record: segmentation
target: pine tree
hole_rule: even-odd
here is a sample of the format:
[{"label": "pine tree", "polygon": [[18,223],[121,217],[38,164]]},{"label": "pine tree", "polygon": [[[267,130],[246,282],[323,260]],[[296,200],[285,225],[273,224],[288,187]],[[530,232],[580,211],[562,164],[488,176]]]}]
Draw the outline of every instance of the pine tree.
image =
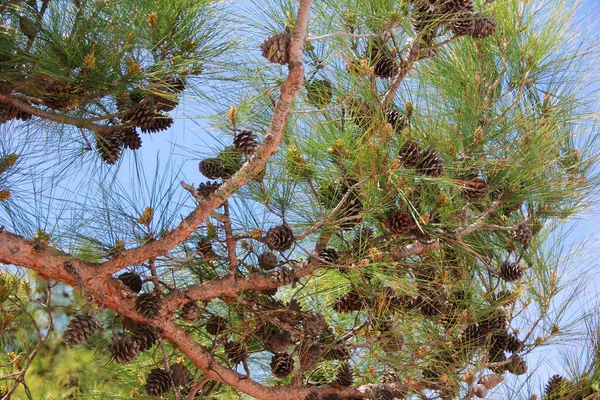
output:
[{"label": "pine tree", "polygon": [[[535,374],[527,355],[563,332],[550,307],[560,308],[561,281],[551,248],[560,248],[559,223],[580,213],[591,203],[600,183],[595,171],[599,151],[584,104],[594,100],[579,93],[588,55],[568,29],[574,5],[539,1],[404,0],[351,2],[263,1],[242,6],[204,0],[79,1],[16,1],[1,3],[3,22],[0,38],[0,262],[8,266],[0,272],[0,325],[5,351],[0,360],[9,370],[1,394],[34,397],[51,399],[69,390],[75,398],[89,398],[99,369],[112,378],[98,383],[106,396],[145,396],[202,397],[279,399],[398,398],[483,398],[511,383],[509,377]],[[71,369],[48,372],[49,359],[66,350],[75,353],[74,364],[107,359],[73,380],[26,386],[25,378],[73,373]],[[593,396],[597,368],[572,378],[553,377],[542,390],[547,398],[561,397],[567,384],[577,396]]]}]

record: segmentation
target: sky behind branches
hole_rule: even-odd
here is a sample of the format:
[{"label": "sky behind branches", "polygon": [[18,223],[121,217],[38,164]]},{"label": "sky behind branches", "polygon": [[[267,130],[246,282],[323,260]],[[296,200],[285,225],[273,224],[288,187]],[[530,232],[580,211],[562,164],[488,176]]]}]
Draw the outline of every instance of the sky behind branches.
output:
[{"label": "sky behind branches", "polygon": [[[126,151],[121,166],[122,186],[126,188],[130,179],[138,174],[144,175],[148,183],[144,197],[151,198],[155,191],[152,183],[157,175],[167,176],[166,182],[175,182],[175,187],[180,179],[189,184],[196,185],[206,180],[198,170],[198,162],[203,158],[213,156],[226,145],[231,144],[232,137],[224,135],[218,131],[209,129],[205,118],[212,110],[199,110],[192,101],[192,95],[188,95],[188,101],[183,101],[174,113],[175,123],[171,130],[153,135],[143,135],[143,147],[137,152]],[[600,209],[596,209],[568,224],[567,229],[571,228],[568,243],[573,249],[583,247],[582,253],[567,264],[560,266],[567,271],[567,280],[576,278],[586,269],[590,278],[578,284],[587,283],[580,291],[587,291],[569,309],[565,321],[576,321],[596,306],[600,292],[596,288],[600,287],[600,261],[595,254],[600,254],[600,244],[597,233],[600,229]],[[560,349],[556,346],[549,346],[539,350],[527,358],[531,371],[539,364],[539,369],[532,380],[536,393],[540,392],[548,377],[556,373],[564,373],[566,367],[561,360]],[[578,15],[578,36],[589,35],[587,40],[592,41],[600,34],[598,22],[600,18],[600,0],[584,0],[583,5]],[[600,75],[595,67],[585,91],[591,95],[600,91]],[[174,201],[173,209],[179,209],[176,215],[186,214],[194,204],[194,200],[184,198]],[[75,192],[79,189],[70,181],[63,184],[62,190]],[[501,400],[508,398],[504,394],[493,393],[487,398]],[[115,167],[102,166],[108,171]],[[518,377],[516,381],[523,381],[524,377]],[[255,54],[259,55],[261,51],[257,48]],[[143,164],[143,169],[138,169],[139,164]],[[148,204],[138,204],[142,208]],[[169,179],[176,175],[178,179]],[[228,93],[221,93],[225,98]],[[560,0],[543,0],[552,2]]]},{"label": "sky behind branches", "polygon": [[[174,113],[175,123],[171,130],[151,136],[143,135],[144,145],[137,156],[143,163],[145,173],[151,183],[156,170],[165,172],[170,164],[166,160],[173,152],[176,156],[172,165],[180,174],[187,184],[196,185],[205,180],[198,170],[198,162],[203,158],[212,156],[231,142],[232,138],[207,127],[204,111],[208,114],[208,110],[198,110],[190,101],[183,101]],[[578,252],[575,258],[566,258],[564,264],[557,265],[560,273],[566,273],[565,280],[570,281],[575,279],[585,272],[587,279],[577,280],[578,288],[568,288],[557,297],[556,302],[559,303],[575,293],[579,295],[569,308],[562,321],[566,324],[575,322],[575,331],[582,333],[585,327],[582,321],[583,317],[599,307],[600,269],[600,242],[598,234],[600,230],[600,208],[595,209],[568,222],[564,230],[569,236],[563,252]],[[488,395],[488,399],[499,400],[526,398],[523,392],[516,392],[513,388],[521,386],[540,394],[549,377],[555,374],[569,375],[564,356],[575,357],[582,347],[576,344],[564,346],[551,345],[540,348],[526,358],[530,371],[535,373],[527,380],[526,376],[508,378],[515,381],[506,387],[500,386],[499,390]],[[594,43],[600,34],[599,22],[600,16],[600,0],[583,0],[581,8],[577,15],[577,30],[572,33],[586,39],[586,43]],[[594,97],[600,90],[600,79],[599,66],[593,64],[584,94]],[[124,175],[133,170],[134,166],[133,158],[129,153],[123,161]],[[187,201],[180,213],[186,213],[186,207],[191,207],[194,203]],[[595,103],[594,111],[600,110],[600,103]],[[260,50],[256,49],[258,55]]]}]

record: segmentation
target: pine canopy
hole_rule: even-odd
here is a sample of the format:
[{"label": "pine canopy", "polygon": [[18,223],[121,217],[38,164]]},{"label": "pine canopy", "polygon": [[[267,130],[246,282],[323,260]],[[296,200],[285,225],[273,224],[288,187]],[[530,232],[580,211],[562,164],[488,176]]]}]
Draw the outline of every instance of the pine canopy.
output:
[{"label": "pine canopy", "polygon": [[[6,398],[111,398],[338,399],[424,399],[531,398],[523,383],[536,378],[531,353],[565,333],[559,322],[571,299],[561,294],[561,224],[594,206],[599,185],[593,96],[583,91],[597,48],[573,34],[577,4],[538,0],[260,0],[248,4],[201,0],[12,0],[0,2],[0,268],[0,331],[2,335],[0,394]],[[600,397],[599,361],[591,356],[589,364],[567,378],[556,375],[536,389],[544,399]]]}]

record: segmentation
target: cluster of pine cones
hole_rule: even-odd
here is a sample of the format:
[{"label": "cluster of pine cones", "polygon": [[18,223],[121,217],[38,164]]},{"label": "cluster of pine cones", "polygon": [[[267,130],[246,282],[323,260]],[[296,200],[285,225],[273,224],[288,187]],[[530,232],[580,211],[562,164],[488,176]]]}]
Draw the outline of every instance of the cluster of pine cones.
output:
[{"label": "cluster of pine cones", "polygon": [[96,148],[102,160],[108,164],[113,164],[117,162],[124,147],[135,151],[141,147],[142,141],[137,129],[144,133],[153,133],[166,130],[173,124],[173,119],[166,113],[173,110],[179,103],[178,96],[185,89],[185,85],[181,79],[177,77],[166,82],[160,83],[151,83],[149,90],[145,91],[134,90],[128,94],[121,94],[116,101],[117,110],[121,115],[120,121],[114,120],[110,122],[126,125],[126,127],[108,134],[100,132],[96,132]]},{"label": "cluster of pine cones", "polygon": [[469,35],[477,39],[482,39],[491,35],[495,31],[496,25],[494,21],[488,17],[480,13],[475,13],[473,7],[473,0],[416,0],[413,7],[413,26],[416,32],[421,35],[427,42],[432,37],[440,26],[446,25],[456,36]]},{"label": "cluster of pine cones", "polygon": [[[224,149],[215,157],[203,159],[199,164],[199,169],[202,174],[209,179],[219,179],[224,180],[228,179],[236,173],[241,167],[243,157],[249,158],[254,154],[258,146],[257,135],[251,130],[243,129],[236,132],[233,141],[233,146],[229,146]],[[209,182],[201,184],[198,188],[198,194],[202,197],[208,197],[221,185],[217,182]]]}]

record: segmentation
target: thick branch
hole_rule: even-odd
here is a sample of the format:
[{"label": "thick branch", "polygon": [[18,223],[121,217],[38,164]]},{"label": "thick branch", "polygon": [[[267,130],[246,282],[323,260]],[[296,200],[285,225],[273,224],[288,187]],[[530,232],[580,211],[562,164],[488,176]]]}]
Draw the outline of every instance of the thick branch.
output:
[{"label": "thick branch", "polygon": [[[66,283],[77,288],[76,278],[63,268],[64,262],[72,260],[72,256],[55,249],[51,248],[41,251],[34,251],[32,241],[3,230],[0,231],[0,262],[6,264],[11,264],[24,267],[39,273],[40,277],[48,281],[54,280]],[[91,264],[84,263],[88,269],[93,268]]]}]

